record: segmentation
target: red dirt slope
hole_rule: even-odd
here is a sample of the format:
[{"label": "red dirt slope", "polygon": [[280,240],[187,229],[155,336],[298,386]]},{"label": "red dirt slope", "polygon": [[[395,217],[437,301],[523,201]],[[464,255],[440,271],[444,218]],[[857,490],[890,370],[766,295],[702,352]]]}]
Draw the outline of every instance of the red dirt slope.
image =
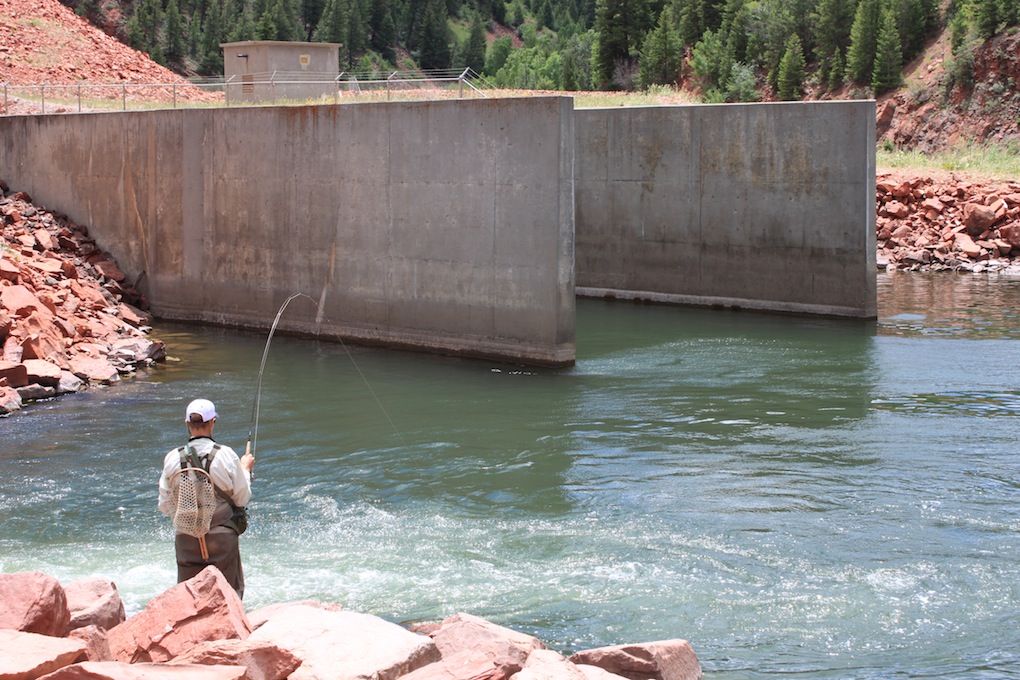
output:
[{"label": "red dirt slope", "polygon": [[0,0],[0,82],[16,85],[39,84],[68,84],[83,80],[98,83],[130,82],[141,83],[167,83],[182,82],[180,76],[150,60],[147,55],[127,46],[93,26],[56,0]]}]

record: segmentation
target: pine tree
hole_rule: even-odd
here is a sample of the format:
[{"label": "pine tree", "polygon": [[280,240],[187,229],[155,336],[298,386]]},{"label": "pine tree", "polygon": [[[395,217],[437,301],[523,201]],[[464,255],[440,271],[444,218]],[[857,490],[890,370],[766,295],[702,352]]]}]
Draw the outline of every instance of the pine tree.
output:
[{"label": "pine tree", "polygon": [[394,49],[397,39],[397,33],[390,0],[375,0],[371,5],[370,32],[371,30],[370,46],[387,61],[393,63],[397,59]]},{"label": "pine tree", "polygon": [[878,35],[871,85],[877,95],[899,86],[902,78],[902,70],[903,64],[899,33],[894,12],[891,7],[887,7],[882,14],[881,24]]},{"label": "pine tree", "polygon": [[830,89],[836,89],[842,86],[846,69],[842,51],[837,51],[833,56],[831,66],[828,77],[828,85]]},{"label": "pine tree", "polygon": [[185,53],[186,46],[184,37],[183,20],[179,12],[177,0],[169,0],[165,12],[165,52],[167,60],[174,63],[180,63]]},{"label": "pine tree", "polygon": [[342,43],[347,29],[348,22],[346,0],[326,0],[319,22],[313,34],[316,41],[321,42]]},{"label": "pine tree", "polygon": [[861,0],[857,8],[851,31],[851,40],[846,59],[847,65],[846,75],[848,79],[855,83],[864,84],[871,82],[876,49],[879,19],[879,0]]},{"label": "pine tree", "polygon": [[713,90],[722,91],[727,87],[729,78],[732,73],[733,63],[730,59],[729,54],[719,35],[709,29],[691,51],[691,69],[701,82],[701,87],[703,94]]},{"label": "pine tree", "polygon": [[819,62],[831,63],[836,52],[845,52],[850,43],[850,32],[854,16],[854,6],[852,0],[820,0],[811,16],[811,21],[815,37],[815,44],[814,55]]},{"label": "pine tree", "polygon": [[1000,22],[1000,9],[998,0],[976,0],[974,7],[974,20],[977,33],[982,39],[988,39],[995,35],[997,29]]},{"label": "pine tree", "polygon": [[307,41],[311,40],[325,7],[325,0],[300,0],[300,10],[301,24],[303,28],[303,39]]},{"label": "pine tree", "polygon": [[476,16],[475,20],[472,23],[464,54],[463,64],[477,73],[481,73],[485,67],[486,45],[485,30],[480,17]]},{"label": "pine tree", "polygon": [[650,23],[647,0],[597,0],[596,5],[595,27],[598,38],[596,62],[596,73],[601,85],[605,86],[613,82],[618,65],[631,62],[633,57],[632,52],[639,48]]},{"label": "pine tree", "polygon": [[638,81],[641,88],[646,88],[653,84],[669,84],[675,82],[679,79],[682,62],[682,55],[677,37],[670,24],[671,23],[666,11],[664,10],[655,29],[647,35],[641,54]]},{"label": "pine tree", "polygon": [[235,22],[228,33],[227,40],[231,42],[237,42],[255,39],[256,31],[256,27],[253,12],[252,2],[246,2],[241,9],[239,14]]},{"label": "pine tree", "polygon": [[449,68],[451,64],[450,41],[449,28],[447,24],[447,6],[443,0],[429,0],[422,17],[422,29],[419,50],[419,65],[424,69],[442,69]]},{"label": "pine tree", "polygon": [[788,101],[800,99],[804,78],[805,61],[801,41],[797,34],[793,33],[786,41],[784,53],[778,68],[777,94],[780,100]]},{"label": "pine tree", "polygon": [[201,67],[204,75],[222,75],[224,68],[222,50],[219,45],[225,41],[224,0],[209,0],[202,26],[201,55]]},{"label": "pine tree", "polygon": [[159,0],[145,0],[136,6],[135,12],[125,26],[127,32],[128,42],[134,49],[147,53],[155,62],[166,65],[166,60],[161,46],[158,37],[163,28],[164,16]]},{"label": "pine tree", "polygon": [[359,56],[367,50],[368,44],[368,14],[362,6],[362,0],[346,0],[349,1],[347,26],[344,34],[345,38],[342,42],[341,51],[347,56],[347,67],[353,68]]}]

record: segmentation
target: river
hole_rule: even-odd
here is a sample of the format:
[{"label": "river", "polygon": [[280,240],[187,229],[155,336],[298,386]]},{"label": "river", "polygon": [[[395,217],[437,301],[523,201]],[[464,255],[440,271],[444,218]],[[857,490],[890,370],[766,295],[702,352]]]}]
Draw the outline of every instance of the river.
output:
[{"label": "river", "polygon": [[[621,642],[689,638],[709,678],[1020,678],[1020,454],[1020,279],[900,273],[879,274],[879,320],[866,322],[579,300],[576,367],[548,370],[275,337],[263,380],[251,530],[242,539],[249,608],[312,597],[400,622],[432,621],[462,610],[537,636],[560,653]],[[45,571],[64,581],[98,573],[116,581],[130,614],[175,582],[170,523],[155,511],[155,484],[163,454],[184,441],[183,406],[198,395],[218,403],[217,440],[243,451],[265,335],[160,323],[152,334],[166,341],[171,361],[115,386],[39,403],[0,421],[0,572]]]}]

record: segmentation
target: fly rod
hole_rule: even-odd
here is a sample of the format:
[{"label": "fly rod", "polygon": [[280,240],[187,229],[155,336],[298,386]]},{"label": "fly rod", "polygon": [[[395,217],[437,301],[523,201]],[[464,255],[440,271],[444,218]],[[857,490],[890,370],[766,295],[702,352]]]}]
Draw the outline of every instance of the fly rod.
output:
[{"label": "fly rod", "polygon": [[294,300],[300,297],[305,297],[318,306],[311,297],[303,293],[295,293],[286,299],[282,304],[277,313],[267,338],[262,356],[257,379],[245,453],[254,456],[257,448],[257,434],[263,376],[269,351],[275,332],[283,314],[289,304]]}]

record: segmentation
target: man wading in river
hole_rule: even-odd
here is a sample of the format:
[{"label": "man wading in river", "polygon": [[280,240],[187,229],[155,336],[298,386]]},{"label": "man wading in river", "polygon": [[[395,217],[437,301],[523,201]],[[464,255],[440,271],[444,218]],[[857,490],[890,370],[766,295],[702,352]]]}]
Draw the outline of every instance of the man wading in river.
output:
[{"label": "man wading in river", "polygon": [[175,543],[179,582],[192,578],[210,564],[216,566],[239,595],[243,598],[244,578],[239,549],[239,536],[247,527],[245,507],[251,496],[250,480],[255,458],[249,452],[239,458],[231,448],[214,442],[212,432],[218,415],[212,402],[205,399],[196,399],[187,406],[185,420],[190,436],[188,444],[167,452],[159,482],[159,510],[174,520],[176,535]]}]

